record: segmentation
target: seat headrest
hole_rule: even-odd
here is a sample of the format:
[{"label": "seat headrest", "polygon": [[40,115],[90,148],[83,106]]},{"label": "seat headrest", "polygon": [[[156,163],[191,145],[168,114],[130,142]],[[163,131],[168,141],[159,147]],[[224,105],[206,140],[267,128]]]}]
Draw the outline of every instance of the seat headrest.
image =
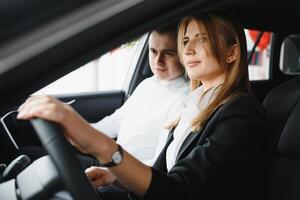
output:
[{"label": "seat headrest", "polygon": [[300,77],[297,77],[277,87],[270,92],[266,97],[263,103],[266,111],[268,135],[268,141],[269,149],[273,154],[291,157],[295,159],[300,160]]},{"label": "seat headrest", "polygon": [[293,34],[295,35],[290,35],[284,39],[284,40],[281,47],[280,60],[280,69],[286,74],[291,74],[295,75],[296,74],[300,74],[300,35],[298,34]]}]

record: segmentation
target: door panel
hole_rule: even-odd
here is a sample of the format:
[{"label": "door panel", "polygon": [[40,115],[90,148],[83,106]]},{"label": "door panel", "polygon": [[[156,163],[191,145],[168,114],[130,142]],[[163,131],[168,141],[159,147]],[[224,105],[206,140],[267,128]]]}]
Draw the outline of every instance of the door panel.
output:
[{"label": "door panel", "polygon": [[[100,120],[104,117],[112,113],[123,104],[125,95],[124,91],[112,91],[92,93],[88,93],[69,95],[64,95],[56,96],[60,99],[66,102],[75,99],[76,101],[72,104],[73,108],[81,114],[88,122],[92,123],[96,122]],[[29,121],[24,121],[16,120],[16,112],[14,115],[10,115],[6,120],[8,128],[16,144],[20,148],[27,146],[39,146],[41,145]],[[0,134],[0,163],[7,163],[17,154],[17,150],[14,144],[2,126],[1,125]]]},{"label": "door panel", "polygon": [[117,108],[121,107],[124,102],[125,95],[124,91],[109,91],[105,92],[89,93],[69,95],[62,96],[64,95],[56,96],[60,99],[65,102],[72,101],[70,100],[75,100],[75,101],[72,105],[72,107],[90,123],[94,123],[100,120],[106,116],[109,115],[114,112]]}]

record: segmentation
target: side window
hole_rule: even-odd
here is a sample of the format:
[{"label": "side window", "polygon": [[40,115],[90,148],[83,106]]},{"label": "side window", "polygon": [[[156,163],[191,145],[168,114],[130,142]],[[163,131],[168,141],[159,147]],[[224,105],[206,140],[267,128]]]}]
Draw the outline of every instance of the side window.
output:
[{"label": "side window", "polygon": [[85,92],[89,92],[111,90],[122,90],[127,81],[131,81],[130,80],[132,76],[140,54],[144,45],[146,41],[146,35],[128,43],[124,44],[119,47],[108,52],[97,59],[83,66],[72,72],[57,80],[45,87],[35,93],[36,94],[42,93],[55,95],[60,94],[65,94]]},{"label": "side window", "polygon": [[[252,80],[268,80],[269,78],[270,64],[270,58],[271,40],[272,34],[269,32],[264,32],[260,39],[258,44],[256,47],[248,66],[249,74],[249,79]],[[251,52],[256,41],[259,36],[260,32],[260,31],[245,29],[246,38],[247,42],[248,57],[250,56]]]}]

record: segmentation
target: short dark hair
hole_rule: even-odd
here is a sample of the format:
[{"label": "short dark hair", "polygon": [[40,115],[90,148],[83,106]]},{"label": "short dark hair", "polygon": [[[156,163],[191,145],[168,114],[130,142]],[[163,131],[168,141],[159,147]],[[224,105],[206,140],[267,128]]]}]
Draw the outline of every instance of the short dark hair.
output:
[{"label": "short dark hair", "polygon": [[160,34],[171,33],[177,34],[179,22],[177,21],[175,22],[169,23],[161,25],[153,29],[151,32],[155,32],[154,31]]}]

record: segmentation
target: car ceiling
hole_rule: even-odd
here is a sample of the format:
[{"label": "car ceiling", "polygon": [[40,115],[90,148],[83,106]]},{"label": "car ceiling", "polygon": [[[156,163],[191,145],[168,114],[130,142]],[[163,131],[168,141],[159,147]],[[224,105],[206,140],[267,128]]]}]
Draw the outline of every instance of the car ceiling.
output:
[{"label": "car ceiling", "polygon": [[[4,41],[11,37],[19,34],[23,31],[51,20],[78,8],[95,2],[96,0],[48,0],[39,1],[41,0],[0,0],[0,11],[1,15],[0,24],[0,42]],[[267,0],[219,0],[187,0],[181,3],[182,5],[191,3],[194,5],[202,7],[206,7],[218,5],[227,9],[239,16],[246,25],[250,27],[259,27],[263,28],[267,27],[272,30],[277,29],[282,29],[282,22],[288,22],[292,19],[296,18],[300,16],[299,9],[299,5],[298,1],[292,0],[279,1]],[[167,0],[164,4],[180,4],[180,1],[174,0],[173,1]],[[290,29],[297,28],[293,24],[285,23],[283,24]],[[150,2],[162,4],[160,1],[152,0]]]},{"label": "car ceiling", "polygon": [[20,62],[7,67],[3,61],[5,55],[5,51],[11,47],[13,43],[21,43],[25,36],[33,31],[47,30],[47,25],[55,21],[59,21],[69,13],[75,13],[83,7],[110,1],[75,0],[66,0],[62,1],[58,0],[1,0],[0,5],[1,20],[0,25],[0,60],[2,73],[0,73],[0,94],[2,98],[0,100],[0,114],[4,106],[18,104],[26,96],[45,85],[60,77],[93,59],[110,49],[123,43],[149,30],[157,25],[180,17],[205,8],[216,7],[220,7],[230,11],[241,21],[245,28],[252,28],[277,32],[300,32],[300,26],[291,23],[300,18],[297,3],[291,0],[280,1],[262,0],[188,0],[184,1],[180,0],[142,0],[131,8],[89,28],[67,39],[52,47],[42,51],[34,56]]}]

